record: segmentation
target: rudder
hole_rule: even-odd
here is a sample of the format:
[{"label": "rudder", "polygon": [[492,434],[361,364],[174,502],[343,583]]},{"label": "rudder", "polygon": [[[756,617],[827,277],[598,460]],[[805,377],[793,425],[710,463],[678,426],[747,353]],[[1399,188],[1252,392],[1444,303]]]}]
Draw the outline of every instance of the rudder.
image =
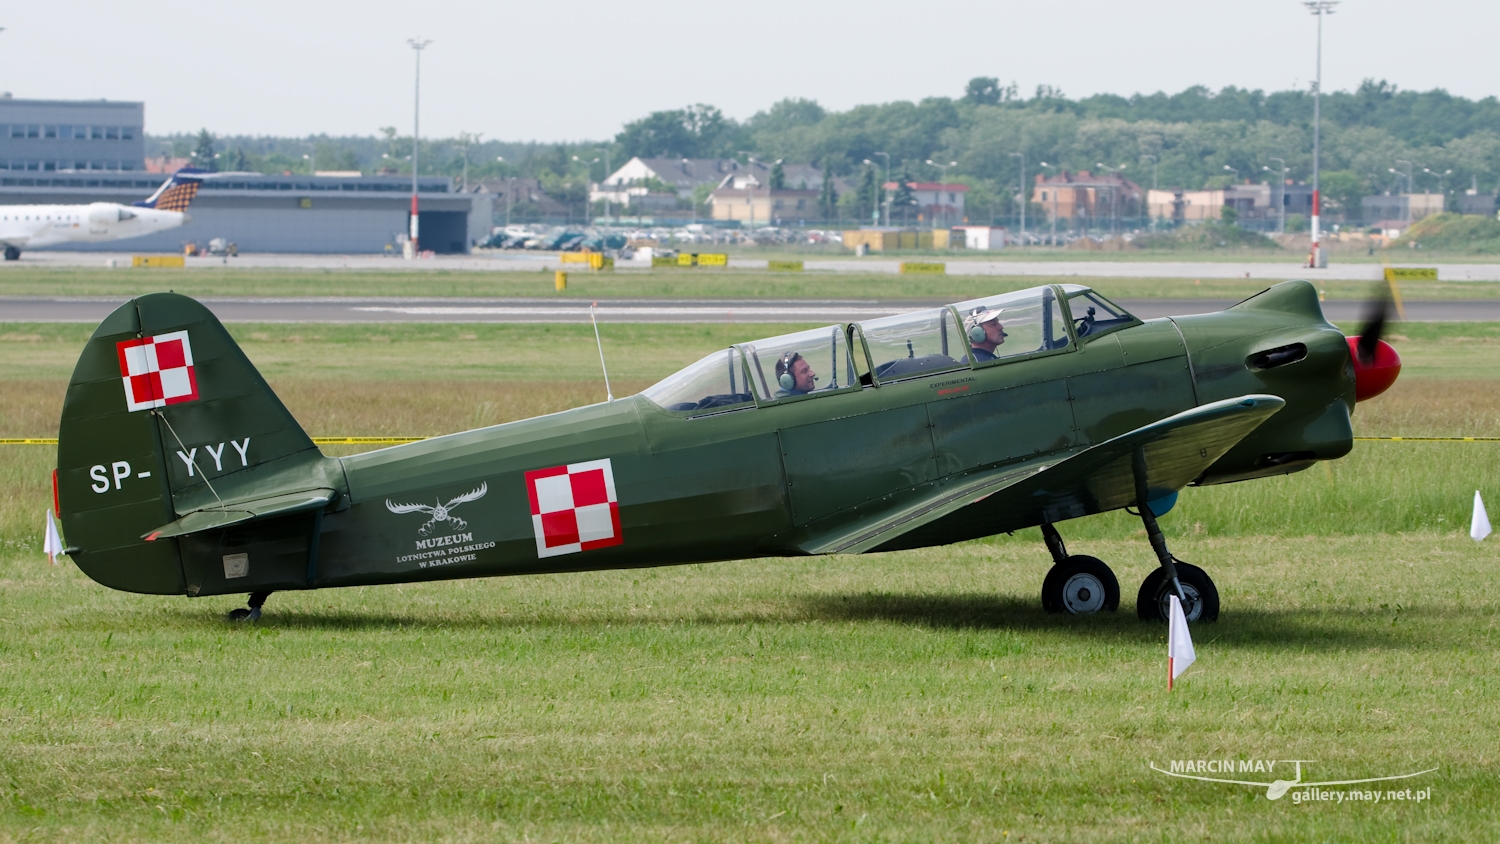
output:
[{"label": "rudder", "polygon": [[[305,490],[323,490],[327,502],[344,486],[338,463],[323,456],[212,313],[189,297],[169,293],[145,295],[122,305],[100,324],[84,349],[68,387],[59,432],[57,488],[61,518],[72,558],[88,576],[114,589],[155,594],[199,594],[207,578],[204,543],[223,543],[227,525],[257,518],[251,511],[271,511],[265,504]],[[209,583],[209,591],[240,591],[258,578],[251,578],[226,590]]]}]

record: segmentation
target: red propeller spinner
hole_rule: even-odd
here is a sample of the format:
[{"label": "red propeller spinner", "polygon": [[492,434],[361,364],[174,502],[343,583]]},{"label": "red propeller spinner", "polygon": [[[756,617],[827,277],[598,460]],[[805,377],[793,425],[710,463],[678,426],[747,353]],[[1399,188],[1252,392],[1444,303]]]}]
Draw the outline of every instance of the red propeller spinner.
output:
[{"label": "red propeller spinner", "polygon": [[1401,358],[1393,347],[1385,341],[1377,339],[1374,344],[1374,353],[1367,356],[1361,355],[1359,347],[1362,341],[1362,337],[1348,337],[1348,342],[1355,371],[1356,389],[1356,401],[1362,401],[1378,396],[1394,384],[1401,370]]},{"label": "red propeller spinner", "polygon": [[1390,299],[1382,294],[1372,305],[1372,311],[1358,336],[1347,338],[1356,381],[1356,401],[1362,401],[1379,395],[1393,385],[1401,370],[1401,359],[1395,349],[1381,338],[1386,320]]}]

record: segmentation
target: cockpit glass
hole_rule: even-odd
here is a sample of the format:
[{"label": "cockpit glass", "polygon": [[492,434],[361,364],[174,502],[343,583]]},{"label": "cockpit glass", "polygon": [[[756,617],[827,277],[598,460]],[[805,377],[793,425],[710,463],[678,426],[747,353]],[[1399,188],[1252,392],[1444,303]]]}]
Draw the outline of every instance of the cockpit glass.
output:
[{"label": "cockpit glass", "polygon": [[1042,287],[958,303],[953,306],[964,320],[965,338],[978,364],[996,360],[1066,347],[1070,341],[1060,306],[1053,287]]},{"label": "cockpit glass", "polygon": [[1074,320],[1075,332],[1081,339],[1100,335],[1108,331],[1135,324],[1137,320],[1129,313],[1092,290],[1085,288],[1075,288],[1071,285],[1063,289],[1068,294],[1069,308]]},{"label": "cockpit glass", "polygon": [[868,347],[875,380],[884,383],[968,366],[967,344],[963,338],[962,330],[947,307],[928,310],[861,322],[859,326]]},{"label": "cockpit glass", "polygon": [[675,411],[713,411],[751,405],[753,400],[745,380],[740,353],[732,348],[712,354],[659,382],[643,392],[645,396],[665,409]]},{"label": "cockpit glass", "polygon": [[848,344],[843,326],[831,326],[754,341],[738,346],[747,357],[751,374],[751,387],[762,401],[790,398],[832,391],[859,384],[848,351]]}]

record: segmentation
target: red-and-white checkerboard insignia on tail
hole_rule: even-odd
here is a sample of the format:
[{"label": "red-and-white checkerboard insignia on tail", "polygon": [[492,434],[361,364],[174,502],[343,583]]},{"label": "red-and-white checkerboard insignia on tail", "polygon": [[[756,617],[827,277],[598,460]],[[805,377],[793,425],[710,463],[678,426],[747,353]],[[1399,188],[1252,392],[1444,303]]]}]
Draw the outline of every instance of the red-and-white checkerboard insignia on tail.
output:
[{"label": "red-and-white checkerboard insignia on tail", "polygon": [[616,491],[610,462],[608,458],[527,472],[525,475],[538,556],[549,557],[623,544]]},{"label": "red-and-white checkerboard insignia on tail", "polygon": [[192,354],[187,331],[183,330],[116,343],[128,410],[133,412],[193,401],[199,398]]}]

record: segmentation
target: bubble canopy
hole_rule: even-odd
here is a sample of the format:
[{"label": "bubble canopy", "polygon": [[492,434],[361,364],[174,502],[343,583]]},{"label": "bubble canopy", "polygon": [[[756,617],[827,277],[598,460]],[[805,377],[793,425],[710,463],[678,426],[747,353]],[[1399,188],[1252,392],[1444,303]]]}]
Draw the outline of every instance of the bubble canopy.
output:
[{"label": "bubble canopy", "polygon": [[938,373],[978,368],[1038,355],[1065,351],[1095,335],[1140,323],[1135,317],[1083,285],[1039,287],[860,322],[805,330],[739,344],[713,353],[645,390],[642,395],[668,411],[697,415],[826,396]]}]

